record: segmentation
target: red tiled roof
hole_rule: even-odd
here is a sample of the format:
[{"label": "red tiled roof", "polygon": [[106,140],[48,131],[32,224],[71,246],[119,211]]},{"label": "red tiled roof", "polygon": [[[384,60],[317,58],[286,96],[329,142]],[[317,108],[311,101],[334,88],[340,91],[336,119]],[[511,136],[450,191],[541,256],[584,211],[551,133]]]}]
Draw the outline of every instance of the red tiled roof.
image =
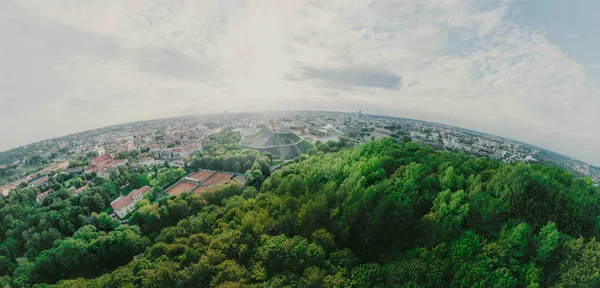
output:
[{"label": "red tiled roof", "polygon": [[93,165],[99,165],[99,164],[108,160],[112,160],[112,156],[111,158],[110,154],[106,153],[93,159],[92,160]]},{"label": "red tiled roof", "polygon": [[44,192],[37,195],[36,198],[37,199],[44,197],[50,193],[51,193],[55,190],[51,189],[48,189],[48,190]]},{"label": "red tiled roof", "polygon": [[116,211],[127,205],[133,200],[132,193],[131,193],[126,196],[122,198],[118,201],[114,203],[111,205],[114,211]]},{"label": "red tiled roof", "polygon": [[136,193],[140,193],[143,195],[147,193],[151,188],[152,187],[146,186],[143,187],[132,191],[126,196],[122,198],[118,201],[114,203],[111,205],[114,211],[116,211],[127,205],[132,201],[133,201],[133,195]]},{"label": "red tiled roof", "polygon": [[72,193],[75,195],[76,195],[84,191],[88,186],[86,185],[84,186],[83,186],[77,189]]},{"label": "red tiled roof", "polygon": [[145,195],[150,189],[151,191],[151,187],[149,186],[145,186],[143,187],[142,187],[136,190],[132,191],[132,193],[135,192],[142,193],[140,194]]}]

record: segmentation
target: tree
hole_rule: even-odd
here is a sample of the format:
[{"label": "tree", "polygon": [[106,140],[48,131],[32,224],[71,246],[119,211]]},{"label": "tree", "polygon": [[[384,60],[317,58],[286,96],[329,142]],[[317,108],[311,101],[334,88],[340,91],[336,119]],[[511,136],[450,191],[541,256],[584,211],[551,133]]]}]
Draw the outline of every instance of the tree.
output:
[{"label": "tree", "polygon": [[246,173],[247,184],[252,186],[259,187],[262,182],[264,178],[262,171],[261,173],[261,168],[256,162]]},{"label": "tree", "polygon": [[380,267],[377,263],[367,263],[357,267],[352,270],[352,281],[353,287],[383,287],[384,274]]},{"label": "tree", "polygon": [[99,156],[99,153],[96,151],[90,151],[86,153],[86,157],[87,159],[91,159],[95,158]]},{"label": "tree", "polygon": [[137,189],[143,187],[143,186],[147,186],[149,185],[149,181],[145,175],[138,173],[134,173],[129,175],[129,182],[133,187]]}]

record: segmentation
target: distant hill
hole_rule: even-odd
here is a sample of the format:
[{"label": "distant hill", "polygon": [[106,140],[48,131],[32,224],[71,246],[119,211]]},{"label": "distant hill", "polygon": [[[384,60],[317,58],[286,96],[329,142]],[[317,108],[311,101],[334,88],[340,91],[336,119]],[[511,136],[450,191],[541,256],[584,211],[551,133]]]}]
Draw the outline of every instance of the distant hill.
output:
[{"label": "distant hill", "polygon": [[258,150],[262,152],[268,152],[275,156],[281,157],[292,158],[307,153],[308,150],[314,146],[311,143],[303,139],[294,133],[290,132],[274,132],[267,128],[263,128],[256,134],[241,141],[240,145],[246,148],[250,148]]}]

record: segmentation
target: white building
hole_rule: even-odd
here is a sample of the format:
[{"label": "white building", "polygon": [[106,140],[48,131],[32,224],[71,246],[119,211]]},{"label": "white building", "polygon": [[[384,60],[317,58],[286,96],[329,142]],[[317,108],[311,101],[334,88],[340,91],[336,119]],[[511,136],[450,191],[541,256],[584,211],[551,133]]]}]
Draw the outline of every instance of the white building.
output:
[{"label": "white building", "polygon": [[152,188],[148,186],[145,186],[137,190],[134,190],[127,195],[123,197],[123,196],[118,198],[111,202],[111,205],[114,211],[118,216],[120,218],[124,218],[127,214],[135,209],[135,204],[143,199],[143,196]]},{"label": "white building", "polygon": [[152,167],[155,165],[159,164],[159,162],[153,158],[151,157],[146,157],[141,159],[140,159],[136,165],[137,167],[141,166]]},{"label": "white building", "polygon": [[199,149],[194,148],[194,147],[189,146],[187,147],[183,147],[169,148],[163,149],[156,151],[154,155],[156,159],[180,159],[185,157],[189,157],[193,156],[194,152]]}]

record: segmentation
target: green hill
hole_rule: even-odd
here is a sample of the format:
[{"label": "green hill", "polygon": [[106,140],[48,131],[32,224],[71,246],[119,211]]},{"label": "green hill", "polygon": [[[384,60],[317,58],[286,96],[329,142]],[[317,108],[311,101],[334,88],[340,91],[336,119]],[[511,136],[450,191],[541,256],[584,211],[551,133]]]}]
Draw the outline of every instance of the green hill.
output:
[{"label": "green hill", "polygon": [[246,148],[256,149],[262,152],[270,152],[273,156],[278,157],[294,158],[307,153],[309,149],[313,147],[313,145],[307,141],[300,141],[303,139],[294,133],[277,133],[265,128],[255,135],[241,141],[241,145]]}]

